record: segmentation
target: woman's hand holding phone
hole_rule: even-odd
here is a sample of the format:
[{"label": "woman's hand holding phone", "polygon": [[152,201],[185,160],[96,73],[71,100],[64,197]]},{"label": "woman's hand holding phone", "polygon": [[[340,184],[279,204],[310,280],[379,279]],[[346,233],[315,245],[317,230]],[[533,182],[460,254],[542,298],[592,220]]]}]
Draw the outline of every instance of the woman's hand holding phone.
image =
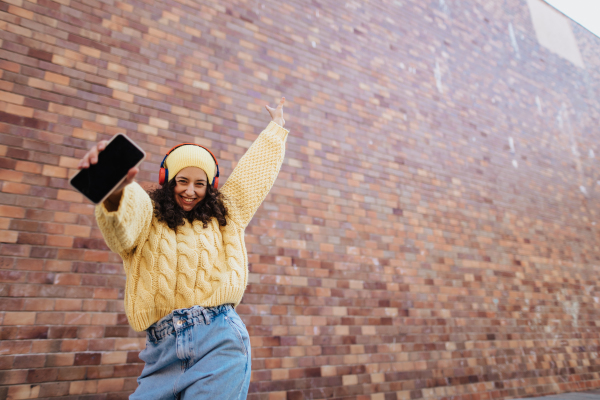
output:
[{"label": "woman's hand holding phone", "polygon": [[[135,177],[139,171],[138,167],[134,167],[129,170],[125,179],[106,199],[104,203],[108,211],[116,211],[118,208],[124,188],[128,185],[133,182]],[[102,140],[92,147],[91,151],[88,151],[80,161],[78,165],[79,170],[88,168],[92,165],[97,163],[99,153],[105,149],[108,143],[106,140]]]}]

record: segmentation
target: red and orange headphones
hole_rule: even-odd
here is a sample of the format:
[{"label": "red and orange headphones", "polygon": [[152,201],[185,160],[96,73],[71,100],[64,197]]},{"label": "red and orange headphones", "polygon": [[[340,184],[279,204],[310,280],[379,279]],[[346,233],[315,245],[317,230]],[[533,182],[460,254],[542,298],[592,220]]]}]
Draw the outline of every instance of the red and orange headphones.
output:
[{"label": "red and orange headphones", "polygon": [[200,147],[204,149],[209,152],[213,159],[215,163],[216,167],[216,172],[215,176],[211,185],[216,189],[218,189],[219,172],[219,168],[217,159],[211,151],[207,148],[203,146],[197,144],[191,143],[182,143],[175,146],[169,150],[163,159],[160,166],[159,175],[159,184],[164,185],[169,180],[168,175],[168,168],[164,168],[164,164],[166,160],[170,153],[179,147],[186,145],[192,145]]}]

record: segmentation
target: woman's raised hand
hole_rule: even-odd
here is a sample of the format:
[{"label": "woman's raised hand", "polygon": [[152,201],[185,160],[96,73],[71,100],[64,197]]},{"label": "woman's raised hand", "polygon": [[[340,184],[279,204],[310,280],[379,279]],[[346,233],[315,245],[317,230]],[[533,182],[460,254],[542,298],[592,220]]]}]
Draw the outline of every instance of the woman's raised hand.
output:
[{"label": "woman's raised hand", "polygon": [[270,114],[273,121],[282,127],[284,126],[285,122],[284,118],[283,117],[283,106],[285,102],[285,97],[282,97],[277,107],[273,108],[267,105],[265,105],[265,107]]},{"label": "woman's raised hand", "polygon": [[[109,141],[103,140],[92,147],[79,162],[77,169],[85,169],[98,162],[98,154],[105,149]],[[136,167],[129,170],[125,179],[113,192],[107,199],[105,203],[110,203],[114,204],[118,207],[122,193],[123,188],[133,182],[135,177],[140,170]]]}]

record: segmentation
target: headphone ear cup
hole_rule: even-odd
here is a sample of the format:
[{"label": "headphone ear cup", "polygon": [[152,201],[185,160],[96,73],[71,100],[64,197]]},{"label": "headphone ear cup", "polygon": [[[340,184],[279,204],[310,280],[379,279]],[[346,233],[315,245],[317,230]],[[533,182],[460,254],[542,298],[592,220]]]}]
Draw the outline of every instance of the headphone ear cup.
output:
[{"label": "headphone ear cup", "polygon": [[160,185],[164,185],[167,182],[168,178],[168,169],[164,168],[160,168],[159,173],[159,183]]},{"label": "headphone ear cup", "polygon": [[216,189],[218,189],[218,185],[219,177],[215,177],[213,181],[213,187]]}]

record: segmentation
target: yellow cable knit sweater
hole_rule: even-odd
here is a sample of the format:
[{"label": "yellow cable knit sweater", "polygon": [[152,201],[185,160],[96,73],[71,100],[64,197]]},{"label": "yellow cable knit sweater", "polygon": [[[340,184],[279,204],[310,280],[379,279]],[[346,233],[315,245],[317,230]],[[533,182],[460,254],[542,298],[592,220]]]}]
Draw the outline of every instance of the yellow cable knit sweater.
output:
[{"label": "yellow cable knit sweater", "polygon": [[95,208],[96,218],[107,245],[122,258],[126,274],[125,309],[130,325],[137,331],[142,331],[176,309],[187,308],[197,305],[208,307],[231,303],[237,306],[241,300],[248,281],[248,261],[244,238],[244,230],[273,185],[284,159],[285,143],[288,131],[272,121],[243,156],[221,190],[229,214],[226,227],[220,227],[214,217],[205,230],[200,222],[186,223],[175,231],[155,218],[151,198],[136,182],[125,187],[118,211],[109,212],[102,203]]}]

